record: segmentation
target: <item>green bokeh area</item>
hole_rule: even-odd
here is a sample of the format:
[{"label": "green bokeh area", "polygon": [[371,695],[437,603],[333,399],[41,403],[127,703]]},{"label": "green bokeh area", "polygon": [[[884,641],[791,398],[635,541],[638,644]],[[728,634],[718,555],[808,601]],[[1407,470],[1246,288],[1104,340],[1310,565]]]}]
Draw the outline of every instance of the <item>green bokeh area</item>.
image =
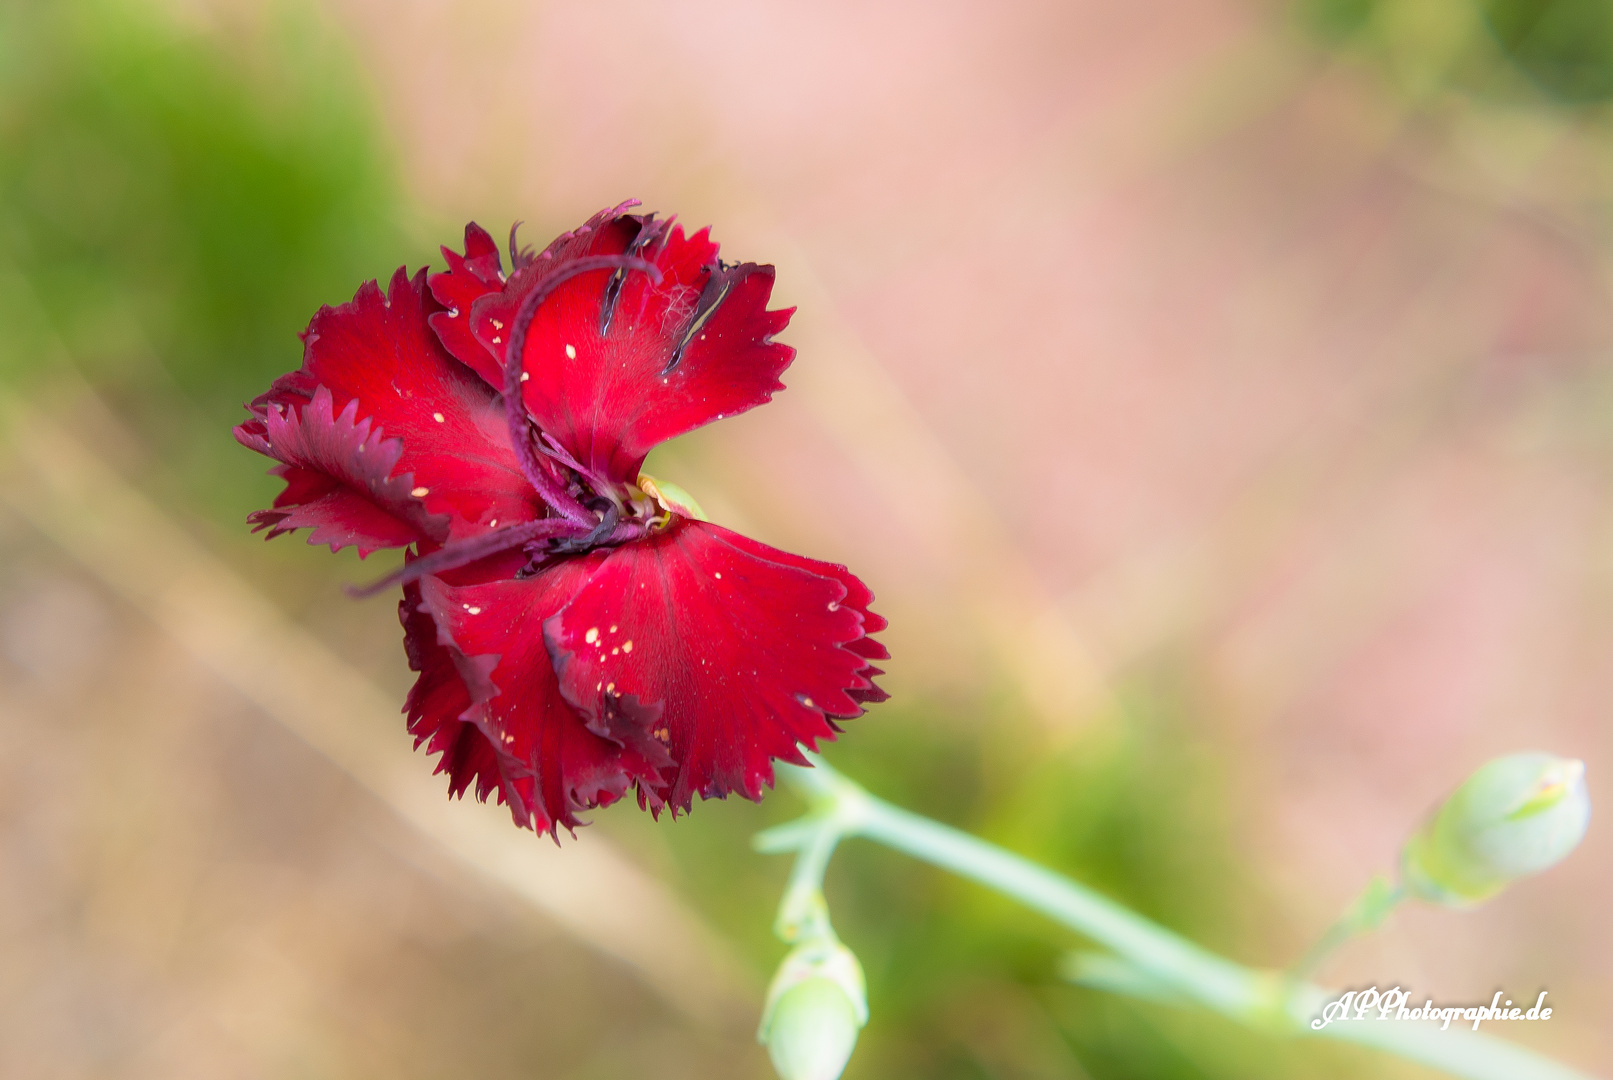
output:
[{"label": "green bokeh area", "polygon": [[[304,8],[273,6],[258,33],[194,32],[159,23],[133,4],[12,3],[0,7],[0,372],[9,388],[31,394],[76,371],[151,451],[153,467],[137,479],[160,490],[169,506],[245,541],[241,518],[274,493],[263,462],[228,439],[241,405],[300,359],[296,335],[319,305],[349,298],[359,282],[428,256],[411,238],[385,137],[339,40]],[[1226,782],[1213,755],[1193,740],[1189,720],[1209,707],[1170,658],[1129,676],[1116,722],[1050,754],[1007,703],[891,702],[831,759],[886,798],[986,836],[1076,876],[1208,946],[1256,963],[1274,914],[1230,850]],[[1204,1018],[1061,985],[1055,974],[1061,952],[1082,942],[995,896],[863,843],[849,842],[831,867],[827,888],[837,928],[867,966],[873,1015],[848,1077],[1090,1077],[1102,1080],[1410,1075],[1389,1061],[1334,1048],[1286,1045]],[[736,799],[660,825],[623,808],[602,825],[630,849],[652,829],[670,857],[670,876],[698,910],[764,972],[784,953],[768,931],[787,863],[750,853],[750,834],[801,809],[782,793],[755,807]],[[283,542],[283,603],[320,591],[353,567]],[[1565,54],[1558,22],[1522,23],[1496,5],[1496,26],[1515,29],[1519,57]],[[484,1046],[523,1037],[506,1013],[440,1033],[444,1058],[457,1040]],[[336,1033],[330,1075],[360,1075],[370,1032]],[[434,1036],[428,995],[388,1023]],[[1328,25],[1342,34],[1368,16],[1365,2],[1330,12]],[[351,617],[395,639],[388,615],[375,604]],[[1586,97],[1599,85],[1585,68],[1560,76]],[[475,972],[441,972],[443,994],[481,977]],[[511,1068],[510,1077],[550,1073]]]},{"label": "green bokeh area", "polygon": [[1565,108],[1599,106],[1613,100],[1613,5],[1603,0],[1457,0],[1433,4],[1407,0],[1299,0],[1295,7],[1301,22],[1329,45],[1361,45],[1390,71],[1397,82],[1423,89],[1430,82],[1489,98],[1542,100]]},{"label": "green bokeh area", "polygon": [[1601,0],[1489,0],[1483,5],[1487,23],[1505,54],[1550,96],[1568,102],[1584,103],[1613,101],[1613,6]]},{"label": "green bokeh area", "polygon": [[[1232,798],[1223,766],[1192,725],[1210,706],[1209,696],[1168,659],[1133,672],[1119,689],[1119,717],[1050,752],[1010,709],[963,717],[948,701],[891,701],[824,753],[873,791],[910,809],[980,835],[1083,881],[1198,942],[1255,965],[1283,962],[1263,953],[1282,914],[1243,868],[1230,842]],[[975,1080],[1003,1077],[1089,1077],[1099,1080],[1247,1080],[1373,1076],[1381,1080],[1429,1075],[1377,1054],[1326,1044],[1285,1042],[1239,1028],[1219,1017],[1124,999],[1063,984],[1055,974],[1062,954],[1091,944],[995,894],[862,840],[851,839],[836,852],[824,885],[835,928],[864,964],[872,1016],[845,1075],[851,1080],[896,1076]],[[678,886],[764,966],[782,954],[763,918],[781,894],[789,857],[741,856],[750,835],[803,809],[794,797],[780,791],[758,807],[732,800],[672,823],[613,816],[607,826],[633,833],[655,829],[676,857]]]},{"label": "green bokeh area", "polygon": [[245,512],[243,500],[216,498],[261,468],[242,456],[220,453],[215,437],[272,378],[300,362],[298,333],[321,303],[339,302],[399,258],[396,189],[375,123],[344,54],[309,11],[286,5],[268,9],[269,26],[237,40],[160,23],[134,4],[28,2],[0,7],[0,241],[10,282],[0,374],[21,386],[52,375],[68,357],[183,476],[188,490],[221,510]]}]

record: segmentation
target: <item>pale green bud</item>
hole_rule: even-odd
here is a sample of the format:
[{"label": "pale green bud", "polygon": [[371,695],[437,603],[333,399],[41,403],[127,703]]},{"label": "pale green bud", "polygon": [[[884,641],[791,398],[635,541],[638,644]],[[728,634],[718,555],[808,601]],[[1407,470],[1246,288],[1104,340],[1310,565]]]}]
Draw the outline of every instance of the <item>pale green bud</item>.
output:
[{"label": "pale green bud", "polygon": [[1493,760],[1476,771],[1434,813],[1404,847],[1401,862],[1403,883],[1410,896],[1453,907],[1471,906],[1492,896],[1513,880],[1544,871],[1566,857],[1580,843],[1588,824],[1590,809],[1583,762],[1543,753],[1521,753]]},{"label": "pale green bud", "polygon": [[851,951],[833,939],[820,938],[799,945],[787,955],[772,983],[758,1033],[781,1080],[837,1080],[849,1060],[859,1033],[867,1019],[866,992],[860,965]]},{"label": "pale green bud", "polygon": [[781,1080],[838,1080],[852,1053],[859,1031],[855,1007],[838,984],[826,978],[810,978],[792,987],[777,1001],[765,1039],[771,1060]]}]

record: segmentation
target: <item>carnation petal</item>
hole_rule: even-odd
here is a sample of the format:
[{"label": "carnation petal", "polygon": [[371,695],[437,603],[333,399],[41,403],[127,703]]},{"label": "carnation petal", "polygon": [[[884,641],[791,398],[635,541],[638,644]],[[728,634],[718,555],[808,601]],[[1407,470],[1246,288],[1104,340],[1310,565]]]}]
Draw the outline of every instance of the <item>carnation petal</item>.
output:
[{"label": "carnation petal", "polygon": [[326,388],[338,411],[356,407],[356,418],[401,446],[394,471],[412,476],[410,489],[430,513],[447,519],[450,540],[476,535],[493,526],[541,518],[546,509],[523,475],[509,443],[501,396],[446,351],[426,321],[432,302],[426,294],[423,271],[411,279],[401,268],[393,277],[385,295],[374,282],[364,284],[350,303],[320,309],[305,332],[304,368],[278,380],[273,389],[253,403],[254,417],[236,431],[241,442],[261,451],[271,413],[305,410],[315,386]]},{"label": "carnation petal", "polygon": [[847,598],[862,584],[836,568],[780,553],[713,524],[676,519],[667,528],[610,552],[564,607],[542,624],[563,694],[584,716],[602,716],[614,695],[660,707],[654,735],[667,743],[678,768],[666,784],[639,783],[647,800],[686,811],[696,793],[709,799],[735,791],[755,800],[772,781],[772,759],[803,763],[797,746],[835,737],[833,719],[859,716],[869,688],[867,659],[848,646],[864,637],[864,615]]},{"label": "carnation petal", "polygon": [[475,797],[485,802],[490,793],[509,805],[517,824],[529,823],[531,798],[535,785],[530,771],[511,761],[503,768],[495,745],[476,724],[461,718],[472,708],[471,693],[455,662],[455,653],[439,641],[434,621],[422,608],[418,582],[404,586],[404,598],[399,605],[399,617],[405,631],[405,648],[410,668],[419,675],[404,704],[409,732],[414,735],[417,749],[424,743],[428,753],[440,755],[436,773],[448,773],[450,796],[460,797],[474,785]]},{"label": "carnation petal", "polygon": [[662,441],[766,402],[782,385],[778,377],[793,359],[794,350],[771,339],[785,327],[793,310],[767,310],[774,277],[772,266],[722,264],[707,229],[686,237],[681,229],[631,214],[602,217],[556,243],[511,277],[501,293],[486,293],[471,306],[471,329],[501,369],[522,299],[573,258],[627,253],[653,262],[662,275],[658,283],[642,272],[604,269],[582,273],[558,285],[536,309],[523,344],[524,399],[539,428],[593,476],[631,483],[649,450]]},{"label": "carnation petal", "polygon": [[587,580],[607,556],[599,553],[565,561],[532,578],[457,587],[429,577],[418,583],[423,608],[436,628],[438,645],[452,656],[468,700],[458,718],[475,726],[493,747],[503,790],[519,823],[543,832],[578,826],[578,812],[614,802],[635,782],[656,787],[673,763],[664,745],[650,734],[659,711],[624,695],[615,695],[596,716],[581,716],[561,694],[540,628]]},{"label": "carnation petal", "polygon": [[[872,591],[843,565],[825,562],[779,550],[738,534],[732,534],[732,542],[760,557],[783,563],[838,580],[846,587],[847,594],[842,604],[858,612],[862,619],[863,636],[842,646],[868,661],[888,659],[890,654],[884,645],[870,635],[887,628],[887,620],[868,608],[873,599]],[[873,681],[885,672],[870,663],[858,673],[867,684],[848,688],[847,695],[860,704],[878,703],[889,699],[890,694]]]},{"label": "carnation petal", "polygon": [[466,225],[464,241],[465,252],[462,256],[445,245],[440,249],[449,269],[429,276],[428,283],[434,297],[446,309],[430,315],[429,323],[442,343],[453,356],[470,367],[494,390],[502,390],[504,378],[499,362],[471,333],[469,328],[472,305],[483,295],[500,292],[505,285],[499,248],[492,237],[475,222]]},{"label": "carnation petal", "polygon": [[422,501],[410,493],[415,486],[409,474],[392,475],[403,450],[401,442],[372,429],[370,419],[356,420],[357,400],[352,401],[335,417],[330,390],[320,386],[302,411],[270,411],[264,419],[262,436],[237,430],[237,437],[246,445],[283,463],[273,470],[287,482],[271,510],[258,511],[249,517],[257,529],[268,529],[269,538],[305,527],[313,530],[308,542],[329,545],[333,551],[355,544],[362,556],[378,548],[444,540],[449,532],[446,519],[429,513]]},{"label": "carnation petal", "polygon": [[845,644],[846,648],[870,660],[889,659],[888,649],[871,636],[887,628],[888,622],[884,617],[869,610],[873,599],[872,590],[843,565],[813,559],[777,549],[736,533],[729,533],[730,543],[758,557],[799,568],[818,575],[836,578],[846,589],[846,595],[840,603],[858,612],[862,619],[863,636]]}]

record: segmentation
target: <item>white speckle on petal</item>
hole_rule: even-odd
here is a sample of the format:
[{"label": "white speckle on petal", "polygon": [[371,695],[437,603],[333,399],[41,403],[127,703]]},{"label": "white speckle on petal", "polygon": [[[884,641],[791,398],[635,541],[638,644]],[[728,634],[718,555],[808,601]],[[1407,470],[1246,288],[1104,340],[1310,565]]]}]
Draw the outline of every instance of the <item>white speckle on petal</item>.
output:
[{"label": "white speckle on petal", "polygon": [[445,419],[444,414],[440,412],[433,412],[433,419],[439,423],[444,423]]},{"label": "white speckle on petal", "polygon": [[585,643],[592,644],[598,640],[599,636],[599,631],[596,626],[587,630],[584,637]]},{"label": "white speckle on petal", "polygon": [[714,572],[714,578],[721,580],[722,576],[721,572]]},{"label": "white speckle on petal", "polygon": [[492,339],[492,344],[499,344],[503,341],[500,336],[495,335]]},{"label": "white speckle on petal", "polygon": [[466,611],[472,615],[477,615],[481,613],[482,609],[477,606],[467,606]]},{"label": "white speckle on petal", "polygon": [[565,347],[565,351],[568,359],[576,359],[577,354],[574,345],[568,343]]},{"label": "white speckle on petal", "polygon": [[623,653],[631,653],[633,646],[633,642],[630,638],[621,646]]},{"label": "white speckle on petal", "polygon": [[502,330],[504,326],[503,322],[497,319],[492,319],[491,322],[495,329]]},{"label": "white speckle on petal", "polygon": [[520,379],[521,382],[527,382],[530,378],[530,372],[523,372]]},{"label": "white speckle on petal", "polygon": [[410,493],[413,497],[420,498],[429,494],[429,487],[421,486],[412,489]]}]

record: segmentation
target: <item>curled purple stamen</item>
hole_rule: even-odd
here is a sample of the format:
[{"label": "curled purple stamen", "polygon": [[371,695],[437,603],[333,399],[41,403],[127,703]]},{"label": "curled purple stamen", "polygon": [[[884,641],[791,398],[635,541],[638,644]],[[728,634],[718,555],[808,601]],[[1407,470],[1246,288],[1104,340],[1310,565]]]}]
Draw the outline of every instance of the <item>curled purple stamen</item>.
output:
[{"label": "curled purple stamen", "polygon": [[567,519],[550,518],[502,527],[472,538],[451,543],[437,550],[409,561],[393,572],[367,585],[361,586],[346,586],[346,593],[355,598],[367,597],[399,584],[406,584],[428,575],[440,573],[468,565],[488,556],[527,544],[535,540],[582,535],[590,530]]},{"label": "curled purple stamen", "polygon": [[611,268],[642,270],[658,284],[661,279],[660,271],[652,262],[626,255],[597,255],[574,259],[558,268],[528,292],[514,316],[509,340],[506,346],[504,395],[511,442],[526,478],[544,499],[562,515],[591,529],[599,520],[556,481],[541,456],[543,451],[533,432],[521,392],[522,357],[528,332],[542,301],[562,283],[582,273]]}]

